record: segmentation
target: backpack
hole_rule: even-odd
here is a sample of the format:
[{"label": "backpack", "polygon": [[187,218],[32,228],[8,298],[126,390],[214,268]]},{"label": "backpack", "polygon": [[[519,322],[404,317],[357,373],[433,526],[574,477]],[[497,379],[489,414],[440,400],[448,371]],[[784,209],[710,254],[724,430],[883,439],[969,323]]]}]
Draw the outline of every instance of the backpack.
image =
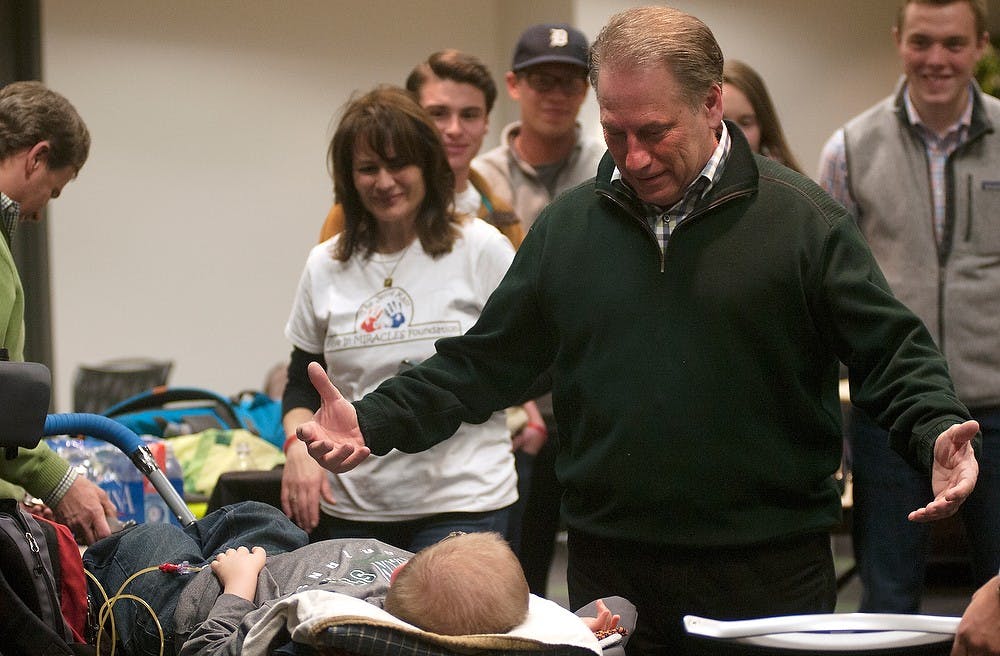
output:
[{"label": "backpack", "polygon": [[229,398],[205,389],[188,387],[158,387],[123,400],[104,411],[104,415],[129,428],[137,434],[164,437],[196,433],[209,429],[246,429],[281,449],[285,439],[281,418],[281,402],[270,398],[262,392],[248,391]]},{"label": "backpack", "polygon": [[0,652],[33,655],[93,653],[85,641],[87,621],[87,594],[84,570],[79,548],[67,527],[25,512],[15,499],[0,499]]}]

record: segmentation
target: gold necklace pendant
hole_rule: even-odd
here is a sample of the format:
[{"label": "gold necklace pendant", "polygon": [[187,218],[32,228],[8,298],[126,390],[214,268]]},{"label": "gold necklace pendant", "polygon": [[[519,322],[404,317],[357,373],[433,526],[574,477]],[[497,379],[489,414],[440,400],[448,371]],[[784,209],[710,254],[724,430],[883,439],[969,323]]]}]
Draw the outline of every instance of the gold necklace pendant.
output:
[{"label": "gold necklace pendant", "polygon": [[414,243],[417,239],[411,240],[400,256],[393,264],[390,270],[384,279],[383,284],[383,288],[390,288],[393,286],[394,280],[393,276],[400,263],[407,254]]}]

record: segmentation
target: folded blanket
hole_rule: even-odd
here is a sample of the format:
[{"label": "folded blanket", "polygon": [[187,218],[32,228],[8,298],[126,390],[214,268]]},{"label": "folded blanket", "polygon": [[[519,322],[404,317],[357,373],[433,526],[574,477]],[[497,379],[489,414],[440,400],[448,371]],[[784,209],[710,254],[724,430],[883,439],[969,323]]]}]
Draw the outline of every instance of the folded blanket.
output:
[{"label": "folded blanket", "polygon": [[550,656],[585,656],[603,653],[594,635],[577,616],[553,602],[531,595],[527,620],[507,633],[458,636],[446,636],[423,631],[362,600],[337,593],[317,590],[307,590],[279,601],[250,631],[244,643],[244,649],[249,653],[266,653],[269,646],[285,629],[295,642],[309,645],[322,652],[328,648],[344,649],[355,653],[376,655],[417,653],[430,655],[511,653],[522,652]]}]

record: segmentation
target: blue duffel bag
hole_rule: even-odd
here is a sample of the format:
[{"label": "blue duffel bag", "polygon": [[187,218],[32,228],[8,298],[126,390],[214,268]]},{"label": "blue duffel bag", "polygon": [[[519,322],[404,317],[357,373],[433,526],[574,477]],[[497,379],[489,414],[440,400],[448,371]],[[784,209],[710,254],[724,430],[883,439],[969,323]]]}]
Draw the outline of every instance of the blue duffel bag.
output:
[{"label": "blue duffel bag", "polygon": [[138,434],[165,437],[201,432],[210,428],[229,429],[246,429],[280,448],[284,445],[285,436],[281,421],[281,403],[258,391],[243,392],[232,397],[227,397],[205,389],[185,387],[158,387],[123,400],[101,414],[129,428]]}]

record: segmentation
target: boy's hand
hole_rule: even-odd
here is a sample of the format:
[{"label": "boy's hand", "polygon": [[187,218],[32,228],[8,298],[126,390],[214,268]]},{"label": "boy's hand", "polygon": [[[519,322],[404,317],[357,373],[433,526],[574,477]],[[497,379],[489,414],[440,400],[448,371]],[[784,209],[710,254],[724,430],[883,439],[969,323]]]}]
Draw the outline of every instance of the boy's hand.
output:
[{"label": "boy's hand", "polygon": [[223,586],[223,594],[233,594],[251,602],[254,601],[259,572],[263,569],[266,558],[266,552],[262,547],[256,546],[250,550],[242,546],[237,548],[231,548],[222,553],[218,554],[211,564],[211,568]]},{"label": "boy's hand", "polygon": [[603,601],[599,599],[596,603],[598,613],[597,617],[585,617],[581,618],[590,630],[595,633],[602,631],[608,631],[616,629],[620,620],[620,615],[612,614]]}]

